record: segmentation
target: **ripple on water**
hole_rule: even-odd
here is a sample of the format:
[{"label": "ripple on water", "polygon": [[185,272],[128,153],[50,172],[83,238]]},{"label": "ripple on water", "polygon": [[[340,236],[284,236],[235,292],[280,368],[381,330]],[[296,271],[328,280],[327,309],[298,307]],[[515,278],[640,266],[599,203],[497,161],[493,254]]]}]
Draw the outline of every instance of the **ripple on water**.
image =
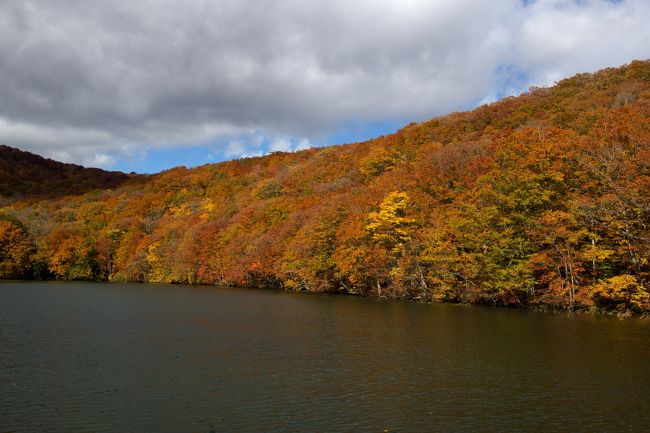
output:
[{"label": "ripple on water", "polygon": [[335,296],[306,296],[254,290],[216,289],[169,286],[0,282],[0,432],[234,432],[344,431],[348,432],[523,431],[650,431],[650,403],[647,394],[650,384],[650,327],[647,320],[622,321],[474,307],[432,306]]}]

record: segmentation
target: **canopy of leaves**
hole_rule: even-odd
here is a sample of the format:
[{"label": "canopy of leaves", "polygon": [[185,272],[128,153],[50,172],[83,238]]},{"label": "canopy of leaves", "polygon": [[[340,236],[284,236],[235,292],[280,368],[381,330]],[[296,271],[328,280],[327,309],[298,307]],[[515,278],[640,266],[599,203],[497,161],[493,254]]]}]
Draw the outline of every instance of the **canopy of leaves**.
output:
[{"label": "canopy of leaves", "polygon": [[647,312],[650,276],[650,61],[637,61],[623,67],[574,76],[548,88],[534,88],[521,96],[408,126],[392,135],[361,143],[224,162],[191,169],[177,168],[144,178],[83,169],[0,147],[0,192],[6,199],[0,209],[0,277],[17,276],[277,287],[288,289],[549,308]]}]

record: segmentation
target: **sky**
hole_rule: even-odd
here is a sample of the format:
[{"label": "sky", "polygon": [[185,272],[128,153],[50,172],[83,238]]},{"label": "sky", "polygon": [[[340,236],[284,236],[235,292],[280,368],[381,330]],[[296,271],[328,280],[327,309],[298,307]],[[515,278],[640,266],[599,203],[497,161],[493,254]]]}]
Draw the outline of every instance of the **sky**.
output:
[{"label": "sky", "polygon": [[295,151],[311,147],[354,142],[390,133],[409,123],[473,107],[526,91],[531,85],[546,86],[576,73],[623,65],[635,59],[650,59],[650,1],[646,0],[254,0],[0,0],[0,143],[58,160],[114,170],[152,173],[178,165],[190,166],[281,151]]}]

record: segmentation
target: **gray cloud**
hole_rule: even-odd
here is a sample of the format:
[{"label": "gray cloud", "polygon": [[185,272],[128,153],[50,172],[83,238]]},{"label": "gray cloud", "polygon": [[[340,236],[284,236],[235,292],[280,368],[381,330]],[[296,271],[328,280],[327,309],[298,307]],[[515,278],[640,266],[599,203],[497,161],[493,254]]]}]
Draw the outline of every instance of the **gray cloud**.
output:
[{"label": "gray cloud", "polygon": [[316,143],[343,123],[422,120],[520,90],[531,84],[545,85],[570,74],[625,63],[633,59],[650,57],[650,3],[644,0],[538,0],[530,3],[519,0],[394,1],[382,0],[303,2],[292,0],[160,0],[154,3],[142,0],[34,0],[3,0],[0,12],[0,142],[58,158],[93,165],[109,166],[117,158],[139,154],[152,147],[223,143],[222,155],[253,154],[261,151],[258,138],[248,144],[244,138],[265,135],[274,148],[292,148],[290,143]]}]

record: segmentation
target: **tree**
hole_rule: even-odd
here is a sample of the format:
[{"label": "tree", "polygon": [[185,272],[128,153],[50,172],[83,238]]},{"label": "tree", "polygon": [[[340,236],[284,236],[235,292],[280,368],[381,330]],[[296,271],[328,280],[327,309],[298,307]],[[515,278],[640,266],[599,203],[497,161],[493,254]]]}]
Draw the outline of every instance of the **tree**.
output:
[{"label": "tree", "polygon": [[386,248],[392,253],[399,254],[403,252],[406,244],[411,240],[412,227],[415,220],[406,217],[406,212],[409,202],[408,193],[395,191],[388,194],[381,203],[377,212],[371,212],[368,216],[368,221],[365,228],[370,235],[372,241]]},{"label": "tree", "polygon": [[382,289],[380,281],[385,279],[393,292],[393,296],[397,296],[396,289],[403,289],[399,283],[404,280],[406,270],[399,267],[400,259],[406,254],[408,247],[412,240],[413,229],[415,221],[406,215],[409,204],[409,197],[406,192],[393,191],[388,194],[379,205],[379,210],[369,214],[365,228],[376,250],[372,257],[380,260],[381,266],[367,266],[380,270],[375,278],[378,292],[381,296]]},{"label": "tree", "polygon": [[397,149],[386,146],[375,146],[370,152],[361,162],[360,167],[361,173],[368,179],[378,176],[398,165],[402,160],[402,155]]},{"label": "tree", "polygon": [[594,286],[591,292],[592,298],[597,306],[606,309],[616,308],[621,312],[632,310],[637,312],[641,312],[650,310],[650,292],[647,288],[640,284],[634,276],[630,275],[620,275],[608,279],[601,282]]},{"label": "tree", "polygon": [[21,224],[8,220],[0,219],[0,278],[25,278],[29,273],[34,249],[30,237]]}]

